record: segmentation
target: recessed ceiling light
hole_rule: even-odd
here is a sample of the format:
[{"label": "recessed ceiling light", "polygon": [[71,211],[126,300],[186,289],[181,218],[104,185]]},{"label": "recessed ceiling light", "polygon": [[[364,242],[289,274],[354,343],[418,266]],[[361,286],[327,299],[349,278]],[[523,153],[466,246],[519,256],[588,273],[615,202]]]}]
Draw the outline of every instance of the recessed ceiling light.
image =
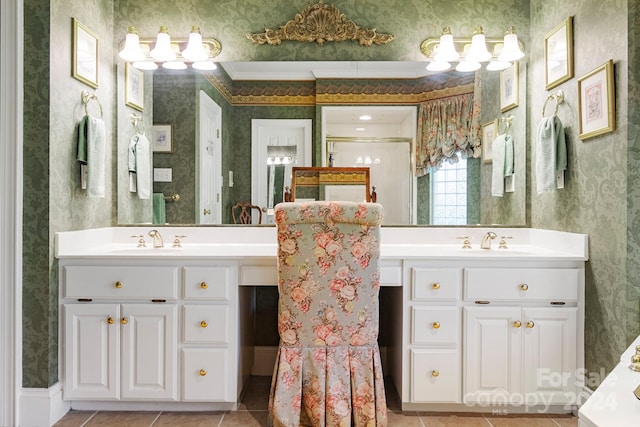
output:
[{"label": "recessed ceiling light", "polygon": [[363,127],[358,127],[354,129],[357,131],[363,131],[367,130]]},{"label": "recessed ceiling light", "polygon": [[359,117],[359,119],[364,121],[371,120],[372,117],[369,115],[363,115]]}]

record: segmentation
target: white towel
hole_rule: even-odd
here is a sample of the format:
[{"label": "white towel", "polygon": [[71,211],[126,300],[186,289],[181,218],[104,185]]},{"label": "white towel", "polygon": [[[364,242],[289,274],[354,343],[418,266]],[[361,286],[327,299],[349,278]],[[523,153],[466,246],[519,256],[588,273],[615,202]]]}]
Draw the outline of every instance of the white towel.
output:
[{"label": "white towel", "polygon": [[565,136],[563,126],[559,118],[555,116],[542,119],[537,128],[535,153],[536,161],[535,169],[536,171],[536,188],[538,193],[557,190],[557,179],[556,172],[566,170],[567,160]]},{"label": "white towel", "polygon": [[87,146],[87,197],[101,198],[105,197],[105,185],[106,179],[105,175],[106,151],[106,142],[105,125],[103,120],[95,117],[89,116],[87,122],[87,126],[86,130],[87,134],[86,140]]},{"label": "white towel", "polygon": [[131,140],[129,146],[128,167],[130,172],[136,172],[136,186],[139,199],[149,199],[151,194],[151,162],[150,143],[144,134],[136,134]]},{"label": "white towel", "polygon": [[513,141],[511,136],[506,134],[499,134],[492,143],[492,173],[491,190],[492,196],[501,197],[504,195],[504,178],[513,174]]}]

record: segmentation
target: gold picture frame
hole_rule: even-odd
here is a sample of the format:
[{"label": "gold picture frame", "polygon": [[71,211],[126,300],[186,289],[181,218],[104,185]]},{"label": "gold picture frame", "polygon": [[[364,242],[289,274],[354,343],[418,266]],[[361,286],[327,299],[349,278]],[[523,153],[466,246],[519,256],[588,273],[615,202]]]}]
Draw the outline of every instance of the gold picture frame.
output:
[{"label": "gold picture frame", "polygon": [[99,41],[98,37],[91,29],[79,22],[76,18],[72,18],[72,77],[95,89],[99,87],[98,76],[98,63]]},{"label": "gold picture frame", "polygon": [[582,140],[614,131],[616,127],[615,114],[614,66],[613,60],[609,60],[600,66],[578,79],[578,93],[579,137]]},{"label": "gold picture frame", "polygon": [[509,68],[505,69],[500,72],[500,100],[501,112],[507,111],[518,106],[519,102],[519,66],[518,62],[514,62]]},{"label": "gold picture frame", "polygon": [[484,163],[492,163],[492,146],[493,142],[498,134],[498,119],[494,119],[494,120],[481,125],[482,161]]},{"label": "gold picture frame", "polygon": [[153,125],[152,130],[152,149],[154,153],[174,153],[172,130],[172,125],[168,124],[163,124],[161,125]]},{"label": "gold picture frame", "polygon": [[144,108],[144,75],[143,71],[136,68],[127,62],[125,65],[125,105],[142,112]]},{"label": "gold picture frame", "polygon": [[570,16],[545,35],[544,53],[545,75],[545,89],[548,90],[572,78],[574,74],[573,63],[573,42],[572,17]]}]

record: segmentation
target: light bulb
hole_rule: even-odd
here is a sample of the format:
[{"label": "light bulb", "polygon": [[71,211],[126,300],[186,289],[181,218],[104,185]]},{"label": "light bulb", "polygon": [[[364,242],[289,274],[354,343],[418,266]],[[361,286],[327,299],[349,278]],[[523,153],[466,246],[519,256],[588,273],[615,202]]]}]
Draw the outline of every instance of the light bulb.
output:
[{"label": "light bulb", "polygon": [[203,61],[209,58],[207,54],[202,43],[202,37],[198,26],[193,26],[189,38],[188,44],[186,49],[182,52],[182,56],[187,60],[191,62]]},{"label": "light bulb", "polygon": [[128,33],[125,40],[125,44],[123,49],[119,53],[120,58],[126,61],[130,62],[143,61],[146,59],[146,55],[142,51],[140,46],[138,34],[133,26],[128,27]]},{"label": "light bulb", "polygon": [[183,70],[187,68],[187,66],[184,62],[180,61],[167,61],[162,64],[163,68],[167,69],[176,70]]},{"label": "light bulb", "polygon": [[459,54],[455,48],[453,36],[452,36],[450,27],[444,27],[440,38],[440,42],[436,53],[434,57],[435,61],[440,62],[448,62],[455,61],[459,58]]},{"label": "light bulb", "polygon": [[465,58],[467,61],[474,62],[485,62],[490,60],[492,56],[490,52],[487,50],[484,32],[481,26],[477,26],[472,39],[471,48]]},{"label": "light bulb", "polygon": [[217,68],[216,64],[212,61],[198,61],[200,62],[196,62],[192,63],[192,67],[195,69],[204,71],[217,69]]},{"label": "light bulb", "polygon": [[493,71],[498,71],[503,70],[510,67],[512,65],[511,62],[502,61],[498,60],[497,61],[493,60],[486,66],[486,70]]},{"label": "light bulb", "polygon": [[175,60],[176,56],[171,47],[171,40],[166,26],[161,26],[159,31],[154,49],[151,50],[150,55],[158,61],[171,61]]},{"label": "light bulb", "polygon": [[428,64],[426,68],[428,71],[432,71],[437,72],[449,70],[451,68],[451,64],[448,62],[443,62],[433,61]]},{"label": "light bulb", "polygon": [[498,58],[501,61],[509,62],[512,61],[516,61],[524,57],[524,54],[520,48],[514,26],[510,26],[507,30],[504,37],[504,46]]},{"label": "light bulb", "polygon": [[462,60],[464,61],[459,62],[457,66],[456,65],[456,70],[462,72],[470,72],[478,70],[481,66],[479,62],[474,62],[466,60]]}]

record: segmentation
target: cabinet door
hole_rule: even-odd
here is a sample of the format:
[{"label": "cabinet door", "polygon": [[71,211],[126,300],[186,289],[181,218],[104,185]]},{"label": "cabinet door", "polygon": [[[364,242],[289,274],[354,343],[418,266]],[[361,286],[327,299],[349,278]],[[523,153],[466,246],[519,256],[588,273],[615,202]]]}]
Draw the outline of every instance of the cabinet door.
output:
[{"label": "cabinet door", "polygon": [[122,344],[122,378],[123,386],[122,395],[123,399],[177,399],[177,368],[176,364],[177,356],[177,306],[173,304],[124,304],[122,308],[121,322]]},{"label": "cabinet door", "polygon": [[549,307],[547,308],[527,308],[523,310],[524,354],[524,392],[528,403],[575,405],[578,391],[576,344],[576,328],[577,308]]},{"label": "cabinet door", "polygon": [[63,389],[65,400],[80,399],[118,399],[120,387],[119,376],[120,338],[119,327],[120,307],[116,304],[64,304],[64,335],[61,340],[65,343],[64,350],[64,377],[65,385]]},{"label": "cabinet door", "polygon": [[464,311],[465,317],[465,352],[464,361],[465,383],[463,398],[464,402],[480,402],[493,404],[508,403],[510,393],[520,393],[522,389],[522,330],[524,323],[521,317],[521,309],[516,307],[466,307]]}]

